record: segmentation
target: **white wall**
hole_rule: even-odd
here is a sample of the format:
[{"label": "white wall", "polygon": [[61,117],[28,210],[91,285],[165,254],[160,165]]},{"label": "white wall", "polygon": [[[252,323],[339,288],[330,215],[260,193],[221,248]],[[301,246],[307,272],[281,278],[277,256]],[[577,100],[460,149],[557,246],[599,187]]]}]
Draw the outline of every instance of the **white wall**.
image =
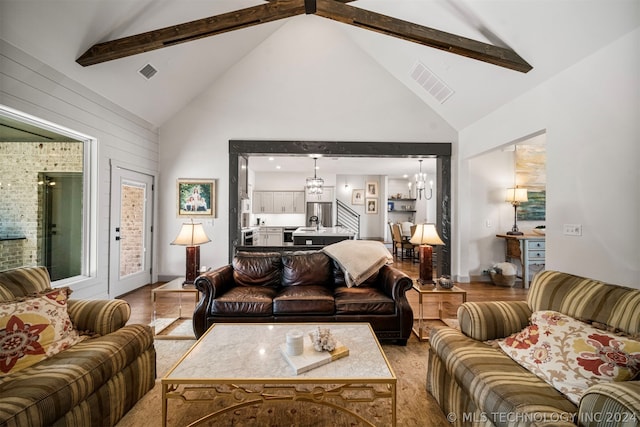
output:
[{"label": "white wall", "polygon": [[[640,288],[640,192],[637,187],[640,180],[638,164],[640,157],[638,113],[640,109],[640,30],[636,30],[590,56],[461,132],[460,145],[459,183],[453,198],[458,200],[456,245],[460,251],[455,272],[463,278],[484,262],[478,253],[493,250],[486,245],[472,251],[476,212],[484,209],[479,201],[468,197],[473,188],[475,166],[471,159],[477,154],[546,130],[547,143],[547,268],[603,280],[612,283]],[[561,229],[565,223],[583,224],[583,236],[564,236]]]},{"label": "white wall", "polygon": [[220,266],[228,263],[228,143],[229,139],[282,140],[323,140],[433,142],[450,142],[456,140],[457,133],[418,98],[345,37],[339,26],[317,26],[317,17],[308,16],[289,21],[167,123],[160,128],[160,161],[161,177],[159,245],[161,249],[159,266],[160,274],[172,275],[182,274],[184,267],[184,248],[168,246],[180,227],[181,221],[174,215],[175,180],[179,177],[210,177],[218,179],[218,218],[204,228],[214,242],[201,246],[201,261],[208,266]]},{"label": "white wall", "polygon": [[158,136],[151,125],[71,80],[6,42],[0,40],[0,102],[8,107],[38,118],[89,136],[97,141],[92,150],[92,201],[95,206],[95,217],[91,219],[94,238],[91,243],[92,277],[69,285],[74,291],[73,298],[103,298],[108,296],[110,166],[110,161],[116,161],[123,165],[131,165],[142,171],[155,174],[158,169]]}]

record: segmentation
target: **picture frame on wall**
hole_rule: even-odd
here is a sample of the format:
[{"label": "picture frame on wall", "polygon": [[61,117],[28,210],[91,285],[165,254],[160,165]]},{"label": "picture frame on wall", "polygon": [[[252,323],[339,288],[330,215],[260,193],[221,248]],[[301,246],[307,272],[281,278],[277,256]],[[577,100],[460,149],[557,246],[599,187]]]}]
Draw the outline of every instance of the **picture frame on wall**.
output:
[{"label": "picture frame on wall", "polygon": [[178,217],[215,217],[216,213],[216,181],[212,179],[195,179],[179,178],[177,181],[177,209]]},{"label": "picture frame on wall", "polygon": [[378,212],[378,198],[367,198],[366,201],[366,213],[369,214],[377,214]]},{"label": "picture frame on wall", "polygon": [[372,181],[370,182],[366,182],[366,197],[369,198],[378,197],[378,182]]},{"label": "picture frame on wall", "polygon": [[364,189],[354,189],[352,192],[352,199],[351,204],[354,205],[364,205],[365,201],[365,193]]}]

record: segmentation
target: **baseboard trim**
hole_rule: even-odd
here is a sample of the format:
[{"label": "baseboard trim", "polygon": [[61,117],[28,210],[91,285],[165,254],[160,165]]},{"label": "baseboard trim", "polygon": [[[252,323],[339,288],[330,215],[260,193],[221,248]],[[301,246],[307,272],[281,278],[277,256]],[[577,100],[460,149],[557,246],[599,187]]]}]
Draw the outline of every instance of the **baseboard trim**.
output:
[{"label": "baseboard trim", "polygon": [[483,282],[492,283],[490,276],[486,275],[482,274],[484,275],[472,275],[470,276],[470,280],[473,282]]},{"label": "baseboard trim", "polygon": [[172,280],[176,279],[183,276],[169,275],[158,275],[158,282],[168,282]]}]

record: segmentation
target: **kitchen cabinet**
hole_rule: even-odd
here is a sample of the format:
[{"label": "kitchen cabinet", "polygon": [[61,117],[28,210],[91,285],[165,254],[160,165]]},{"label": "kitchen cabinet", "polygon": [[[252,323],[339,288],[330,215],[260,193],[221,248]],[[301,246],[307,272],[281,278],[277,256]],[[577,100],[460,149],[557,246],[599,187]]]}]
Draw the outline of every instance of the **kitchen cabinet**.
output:
[{"label": "kitchen cabinet", "polygon": [[253,213],[304,213],[304,192],[300,191],[254,191],[253,196]]},{"label": "kitchen cabinet", "polygon": [[304,214],[305,212],[305,195],[304,191],[295,191],[297,192],[293,192],[293,212],[291,213],[299,213]]},{"label": "kitchen cabinet", "polygon": [[334,202],[334,187],[323,187],[323,193],[319,194],[314,194],[306,193],[306,202]]},{"label": "kitchen cabinet", "polygon": [[257,233],[257,240],[254,236],[254,245],[259,246],[283,246],[283,239],[284,227],[271,227],[267,226],[265,227],[260,227]]},{"label": "kitchen cabinet", "polygon": [[253,191],[252,210],[253,213],[272,213],[274,209],[274,192],[258,191]]}]

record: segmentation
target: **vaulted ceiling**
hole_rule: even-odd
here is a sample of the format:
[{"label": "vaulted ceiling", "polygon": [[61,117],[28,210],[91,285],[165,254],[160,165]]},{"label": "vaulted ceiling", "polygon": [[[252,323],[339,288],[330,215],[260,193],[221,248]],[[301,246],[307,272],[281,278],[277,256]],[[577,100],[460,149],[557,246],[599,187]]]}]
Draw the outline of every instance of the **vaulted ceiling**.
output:
[{"label": "vaulted ceiling", "polygon": [[[640,3],[636,0],[364,0],[282,0],[267,2],[256,0],[108,0],[76,1],[72,0],[0,0],[0,38],[21,49],[74,80],[159,127],[275,33],[295,38],[308,27],[325,26],[344,35],[398,81],[403,84],[454,128],[460,130],[595,51],[640,26]],[[296,15],[178,44],[82,67],[76,61],[93,45],[208,17],[277,3],[301,5],[306,9]],[[402,21],[450,33],[494,47],[500,52],[513,51],[534,68],[525,73],[469,58],[464,54],[453,55],[447,46],[436,49],[395,34],[393,29],[371,31],[370,21],[363,25],[346,24],[342,14],[354,11],[315,13],[312,8],[334,7],[334,2],[340,8],[355,8],[358,16],[390,16],[396,22]],[[432,95],[436,92],[430,82],[445,85],[449,91],[444,101]],[[147,80],[138,73],[148,63],[156,69],[158,74]],[[433,73],[435,79],[425,83],[425,72]],[[326,50],[338,49],[327,40]],[[308,20],[320,20],[307,27]],[[423,72],[421,83],[417,72]],[[347,68],[349,64],[335,64]]]}]

